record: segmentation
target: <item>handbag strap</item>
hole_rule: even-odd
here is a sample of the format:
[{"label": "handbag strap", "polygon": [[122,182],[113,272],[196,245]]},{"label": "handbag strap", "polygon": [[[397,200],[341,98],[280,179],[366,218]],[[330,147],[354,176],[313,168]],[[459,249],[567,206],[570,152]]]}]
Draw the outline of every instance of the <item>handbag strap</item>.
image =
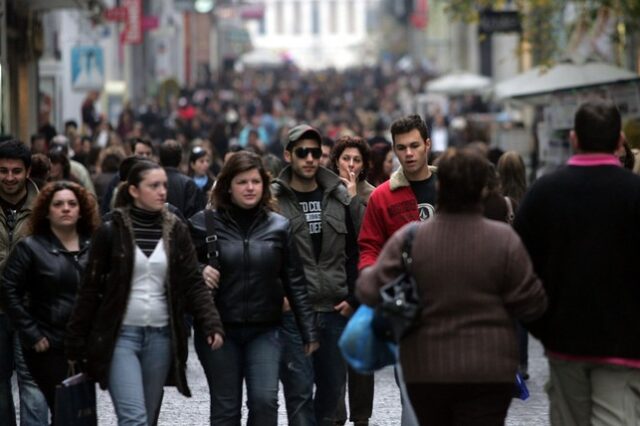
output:
[{"label": "handbag strap", "polygon": [[402,254],[403,262],[404,267],[407,272],[410,272],[411,262],[412,264],[412,248],[413,242],[420,222],[412,222],[408,228],[407,233],[405,237],[404,242]]},{"label": "handbag strap", "polygon": [[220,265],[218,245],[218,239],[216,231],[214,214],[212,210],[206,208],[204,212],[205,220],[205,224],[207,235],[205,239],[207,246],[207,253],[208,265],[209,265],[216,269],[220,269]]},{"label": "handbag strap", "polygon": [[510,197],[506,196],[504,196],[505,201],[507,206],[507,223],[512,225],[515,218],[515,215],[512,202]]}]

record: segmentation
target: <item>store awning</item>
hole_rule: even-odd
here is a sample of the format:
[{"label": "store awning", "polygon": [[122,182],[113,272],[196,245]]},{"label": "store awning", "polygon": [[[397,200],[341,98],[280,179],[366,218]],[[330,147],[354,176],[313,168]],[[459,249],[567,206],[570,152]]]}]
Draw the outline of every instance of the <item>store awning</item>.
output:
[{"label": "store awning", "polygon": [[495,85],[494,94],[497,99],[520,98],[535,97],[555,92],[635,81],[640,81],[640,74],[602,62],[588,62],[580,65],[569,62],[562,62],[548,68],[539,66]]}]

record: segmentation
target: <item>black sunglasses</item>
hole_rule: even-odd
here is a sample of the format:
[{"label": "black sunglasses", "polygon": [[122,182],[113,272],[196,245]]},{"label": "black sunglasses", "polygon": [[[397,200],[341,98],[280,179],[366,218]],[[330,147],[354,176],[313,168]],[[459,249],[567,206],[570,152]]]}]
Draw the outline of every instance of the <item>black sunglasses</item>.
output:
[{"label": "black sunglasses", "polygon": [[299,147],[294,150],[295,155],[300,159],[305,159],[310,153],[314,159],[318,159],[322,156],[322,152],[321,148],[320,148]]}]

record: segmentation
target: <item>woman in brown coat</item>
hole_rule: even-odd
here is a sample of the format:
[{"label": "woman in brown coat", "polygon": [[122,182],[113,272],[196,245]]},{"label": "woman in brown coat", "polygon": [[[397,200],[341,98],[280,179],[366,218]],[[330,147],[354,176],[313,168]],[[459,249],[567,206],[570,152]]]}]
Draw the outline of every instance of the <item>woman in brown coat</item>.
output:
[{"label": "woman in brown coat", "polygon": [[222,325],[212,298],[202,279],[187,227],[165,208],[167,180],[164,170],[156,164],[143,160],[134,165],[119,190],[112,219],[99,228],[95,235],[84,280],[67,331],[66,347],[69,360],[86,360],[88,374],[110,392],[120,424],[146,425],[155,423],[165,382],[175,385],[182,394],[190,396],[185,371],[187,356],[187,330],[183,321],[185,308],[192,313],[203,330],[209,345],[215,350],[223,345]]},{"label": "woman in brown coat", "polygon": [[[543,314],[547,303],[545,291],[534,272],[528,255],[516,233],[507,224],[485,219],[482,214],[481,197],[487,182],[489,170],[486,160],[474,153],[450,149],[443,155],[438,168],[438,210],[433,218],[419,225],[413,242],[411,271],[416,280],[423,307],[418,328],[400,341],[400,360],[407,384],[408,393],[421,425],[503,425],[512,396],[518,361],[518,355],[514,319],[530,321]],[[405,226],[392,237],[385,246],[375,266],[364,271],[357,283],[358,295],[363,302],[372,305],[379,303],[379,288],[402,272],[402,249],[407,227]]]}]

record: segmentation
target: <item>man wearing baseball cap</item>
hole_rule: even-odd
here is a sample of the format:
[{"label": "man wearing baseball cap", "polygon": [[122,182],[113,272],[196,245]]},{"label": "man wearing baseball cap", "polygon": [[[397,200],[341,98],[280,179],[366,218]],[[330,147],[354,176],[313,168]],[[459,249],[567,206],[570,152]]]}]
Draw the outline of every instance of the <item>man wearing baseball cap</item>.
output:
[{"label": "man wearing baseball cap", "polygon": [[[309,300],[317,314],[317,324],[320,348],[311,355],[316,348],[304,346],[294,319],[285,300],[285,313],[283,317],[283,356],[281,374],[288,416],[289,425],[333,425],[336,409],[346,378],[346,366],[337,345],[338,340],[356,304],[353,294],[353,288],[357,274],[357,238],[349,210],[351,198],[339,177],[319,164],[322,153],[321,146],[322,137],[317,130],[305,123],[292,128],[283,144],[285,161],[289,163],[273,183],[273,192],[276,197],[280,213],[290,219],[291,227],[305,272]],[[315,398],[313,394],[314,382],[316,387]]]}]

